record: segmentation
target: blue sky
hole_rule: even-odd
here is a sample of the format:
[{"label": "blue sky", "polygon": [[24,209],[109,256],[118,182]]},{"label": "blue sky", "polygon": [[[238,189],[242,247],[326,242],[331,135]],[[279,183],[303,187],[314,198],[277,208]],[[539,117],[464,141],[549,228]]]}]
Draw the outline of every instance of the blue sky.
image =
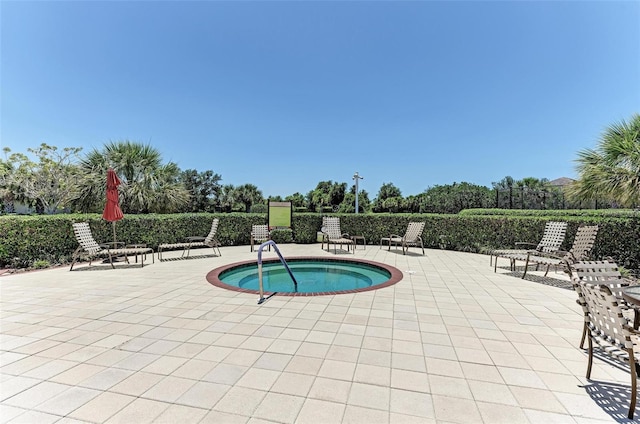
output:
[{"label": "blue sky", "polygon": [[43,142],[60,147],[100,148],[107,142],[127,139],[151,144],[161,152],[164,160],[176,162],[182,169],[212,170],[222,176],[222,184],[256,184],[265,196],[309,192],[322,180],[352,183],[355,170],[365,178],[359,184],[373,199],[383,183],[394,183],[405,196],[422,192],[431,186],[463,181],[488,186],[506,176],[548,178],[575,177],[575,159],[580,149],[593,148],[605,127],[640,112],[640,1],[377,1],[172,2],[130,1],[40,2],[1,1],[0,145],[20,153]]}]

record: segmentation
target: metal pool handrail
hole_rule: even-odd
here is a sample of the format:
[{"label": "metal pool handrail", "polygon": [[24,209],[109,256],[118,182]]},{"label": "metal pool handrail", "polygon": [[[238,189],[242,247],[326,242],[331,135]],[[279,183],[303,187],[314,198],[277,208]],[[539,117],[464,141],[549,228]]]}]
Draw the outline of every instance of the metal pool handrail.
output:
[{"label": "metal pool handrail", "polygon": [[295,292],[297,292],[297,282],[293,274],[286,261],[280,252],[275,241],[269,240],[260,245],[258,249],[258,270],[259,286],[260,298],[258,304],[263,303],[266,299],[264,296],[263,282],[262,275],[262,252],[265,247],[270,245],[273,246],[275,251],[279,257],[280,261],[288,272],[292,280],[293,280]]}]

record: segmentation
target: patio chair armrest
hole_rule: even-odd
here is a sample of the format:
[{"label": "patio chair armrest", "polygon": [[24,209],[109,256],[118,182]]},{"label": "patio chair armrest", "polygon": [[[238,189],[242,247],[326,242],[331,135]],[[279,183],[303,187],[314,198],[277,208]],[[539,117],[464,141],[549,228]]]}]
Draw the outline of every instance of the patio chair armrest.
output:
[{"label": "patio chair armrest", "polygon": [[537,246],[537,244],[536,243],[522,242],[515,242],[515,246],[517,247],[518,246]]},{"label": "patio chair armrest", "polygon": [[553,252],[546,252],[535,250],[531,250],[527,251],[528,256],[529,255],[534,255],[540,257],[550,258],[551,259],[564,260],[568,252],[559,251]]},{"label": "patio chair armrest", "polygon": [[631,335],[636,337],[640,337],[640,331],[637,329],[633,328],[633,323],[628,320],[627,319],[627,323],[623,323],[622,325]]},{"label": "patio chair armrest", "polygon": [[115,242],[105,242],[98,244],[104,249],[116,249],[120,247],[124,247],[125,246],[125,242],[117,242],[113,241]]},{"label": "patio chair armrest", "polygon": [[185,240],[188,242],[196,242],[203,241],[207,238],[203,236],[191,236],[189,237],[185,237]]}]

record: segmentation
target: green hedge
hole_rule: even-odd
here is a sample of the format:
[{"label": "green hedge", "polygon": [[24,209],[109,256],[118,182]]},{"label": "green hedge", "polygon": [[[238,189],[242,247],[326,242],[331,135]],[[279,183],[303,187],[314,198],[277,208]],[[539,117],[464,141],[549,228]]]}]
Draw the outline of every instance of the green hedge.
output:
[{"label": "green hedge", "polygon": [[544,210],[522,209],[487,209],[477,208],[475,209],[466,209],[459,212],[459,216],[493,216],[497,215],[504,216],[521,216],[554,217],[567,217],[571,216],[582,217],[616,217],[627,218],[640,217],[640,210],[624,209],[572,210]]},{"label": "green hedge", "polygon": [[[387,237],[391,234],[403,235],[410,221],[426,221],[423,237],[425,247],[474,252],[485,252],[498,248],[513,248],[516,241],[538,242],[542,236],[548,217],[509,215],[477,215],[468,214],[450,215],[426,214],[328,214],[340,217],[342,231],[349,234],[364,236],[369,244],[377,245],[381,237]],[[88,221],[98,242],[113,240],[112,224],[104,221],[99,214],[80,215],[79,214],[45,216],[0,216],[0,266],[31,266],[37,261],[48,261],[52,263],[67,263],[77,245],[72,229],[72,222]],[[116,239],[128,243],[145,243],[156,250],[159,243],[181,242],[187,236],[208,234],[213,217],[218,217],[220,221],[217,236],[222,245],[249,245],[251,225],[266,223],[266,214],[239,213],[221,214],[196,214],[144,215],[128,215],[116,224]],[[621,265],[629,269],[640,270],[640,216],[590,216],[566,216],[554,215],[551,219],[567,221],[569,225],[563,249],[569,250],[579,224],[598,224],[600,228],[593,254],[594,258],[612,257]],[[294,213],[291,231],[279,231],[273,234],[276,242],[315,243],[322,221],[322,213]]]}]

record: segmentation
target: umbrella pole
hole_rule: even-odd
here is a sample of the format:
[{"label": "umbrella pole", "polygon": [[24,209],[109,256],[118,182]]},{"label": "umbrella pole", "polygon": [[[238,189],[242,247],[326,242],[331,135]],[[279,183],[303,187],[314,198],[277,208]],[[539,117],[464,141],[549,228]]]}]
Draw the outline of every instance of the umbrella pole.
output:
[{"label": "umbrella pole", "polygon": [[116,222],[114,221],[112,221],[113,237],[114,244],[114,248],[115,248],[116,238]]}]

